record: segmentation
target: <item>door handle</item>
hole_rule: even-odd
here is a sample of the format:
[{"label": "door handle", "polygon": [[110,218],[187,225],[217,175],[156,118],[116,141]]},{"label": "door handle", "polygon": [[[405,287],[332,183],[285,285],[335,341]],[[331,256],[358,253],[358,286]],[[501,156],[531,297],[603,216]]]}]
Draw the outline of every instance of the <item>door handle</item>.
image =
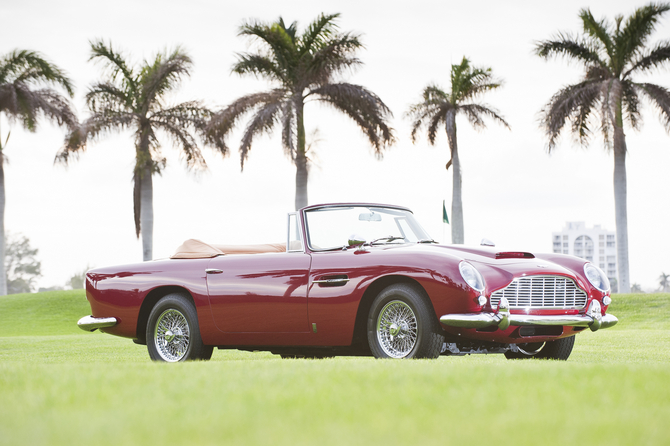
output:
[{"label": "door handle", "polygon": [[350,279],[346,276],[336,276],[329,278],[323,278],[318,280],[314,280],[313,283],[319,284],[321,286],[342,286],[346,284]]},{"label": "door handle", "polygon": [[208,274],[219,274],[223,273],[223,270],[217,269],[207,268],[209,269],[205,269],[205,272]]}]

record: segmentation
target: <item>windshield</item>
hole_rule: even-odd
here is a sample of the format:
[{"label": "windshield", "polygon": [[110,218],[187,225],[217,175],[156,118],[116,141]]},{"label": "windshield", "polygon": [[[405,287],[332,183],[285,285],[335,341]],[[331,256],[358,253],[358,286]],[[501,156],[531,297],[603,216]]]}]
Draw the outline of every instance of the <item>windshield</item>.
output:
[{"label": "windshield", "polygon": [[349,241],[356,241],[370,243],[415,243],[430,238],[415,220],[412,213],[404,210],[390,208],[358,206],[348,206],[344,207],[328,207],[313,209],[306,211],[306,226],[310,248],[314,250],[323,250],[339,248],[350,245]]}]

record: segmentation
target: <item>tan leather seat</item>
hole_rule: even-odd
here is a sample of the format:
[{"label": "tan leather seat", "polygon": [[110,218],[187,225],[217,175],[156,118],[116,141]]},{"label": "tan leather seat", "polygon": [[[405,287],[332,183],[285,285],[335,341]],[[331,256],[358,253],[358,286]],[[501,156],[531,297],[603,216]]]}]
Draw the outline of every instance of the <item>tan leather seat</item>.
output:
[{"label": "tan leather seat", "polygon": [[220,255],[256,254],[261,253],[286,252],[286,245],[283,243],[248,245],[218,245],[208,244],[199,240],[193,239],[189,239],[182,244],[170,258],[175,259],[184,259],[207,258],[215,257]]}]

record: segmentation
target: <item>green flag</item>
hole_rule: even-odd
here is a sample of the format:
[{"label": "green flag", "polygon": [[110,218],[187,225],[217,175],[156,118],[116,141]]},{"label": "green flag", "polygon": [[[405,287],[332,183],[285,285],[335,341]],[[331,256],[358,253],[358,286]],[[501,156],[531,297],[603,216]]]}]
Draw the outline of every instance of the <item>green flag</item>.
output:
[{"label": "green flag", "polygon": [[449,224],[449,222],[446,209],[445,200],[443,200],[443,223],[445,223]]}]

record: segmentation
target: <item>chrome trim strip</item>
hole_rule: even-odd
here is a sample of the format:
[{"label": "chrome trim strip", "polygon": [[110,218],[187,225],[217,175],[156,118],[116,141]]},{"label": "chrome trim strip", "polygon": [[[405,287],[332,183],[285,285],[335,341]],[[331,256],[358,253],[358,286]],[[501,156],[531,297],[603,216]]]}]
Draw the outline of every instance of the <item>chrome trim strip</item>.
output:
[{"label": "chrome trim strip", "polygon": [[118,323],[118,319],[114,317],[100,318],[96,318],[90,315],[81,318],[77,323],[78,327],[85,331],[93,332],[97,329],[101,328],[105,328],[114,326]]},{"label": "chrome trim strip", "polygon": [[332,279],[331,279],[314,280],[313,283],[338,284],[339,283],[346,283],[351,279],[345,278],[334,278]]},{"label": "chrome trim strip", "polygon": [[536,315],[510,314],[506,308],[497,313],[446,314],[440,317],[440,322],[447,326],[463,328],[483,328],[497,325],[499,329],[503,330],[510,326],[565,326],[588,327],[593,331],[600,329],[609,328],[617,324],[618,318],[610,314],[601,315],[599,302],[593,300],[585,315]]}]

